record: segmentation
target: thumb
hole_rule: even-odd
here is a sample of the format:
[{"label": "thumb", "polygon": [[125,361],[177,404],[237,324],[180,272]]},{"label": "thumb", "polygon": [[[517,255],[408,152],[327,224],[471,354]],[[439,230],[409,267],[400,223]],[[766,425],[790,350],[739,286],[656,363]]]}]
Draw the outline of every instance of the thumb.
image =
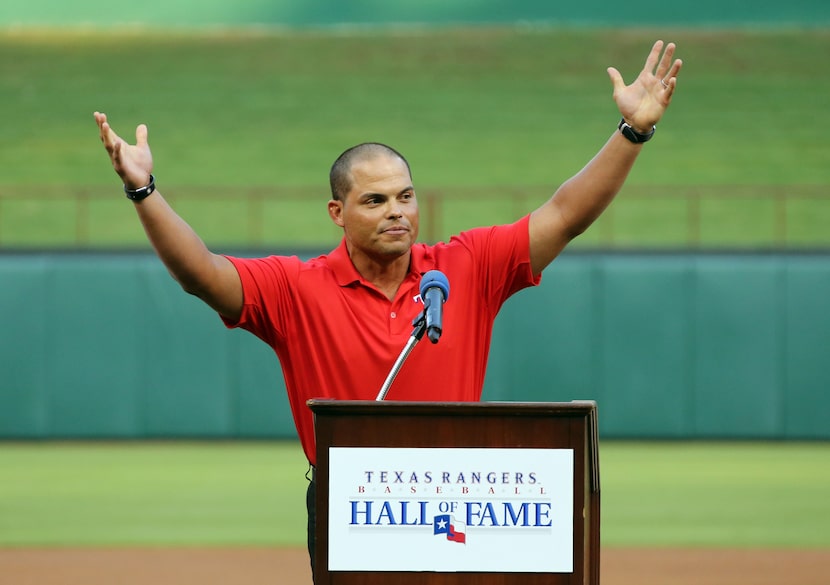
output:
[{"label": "thumb", "polygon": [[608,67],[607,72],[612,83],[615,94],[619,90],[624,89],[625,85],[624,81],[621,74],[616,68],[612,67]]},{"label": "thumb", "polygon": [[136,145],[142,147],[146,147],[148,143],[148,130],[146,124],[140,124],[136,129]]}]

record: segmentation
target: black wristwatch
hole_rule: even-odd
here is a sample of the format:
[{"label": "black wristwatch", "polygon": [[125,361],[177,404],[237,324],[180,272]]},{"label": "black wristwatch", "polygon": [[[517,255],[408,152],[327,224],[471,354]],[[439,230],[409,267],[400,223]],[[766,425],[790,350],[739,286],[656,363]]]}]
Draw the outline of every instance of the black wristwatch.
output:
[{"label": "black wristwatch", "polygon": [[149,183],[145,186],[135,190],[129,189],[125,184],[124,189],[127,198],[135,202],[141,201],[154,192],[155,188],[154,176],[151,174],[149,179]]},{"label": "black wristwatch", "polygon": [[623,136],[633,143],[638,144],[646,142],[652,138],[656,129],[654,125],[648,133],[642,133],[638,132],[622,118],[618,126],[618,128]]}]

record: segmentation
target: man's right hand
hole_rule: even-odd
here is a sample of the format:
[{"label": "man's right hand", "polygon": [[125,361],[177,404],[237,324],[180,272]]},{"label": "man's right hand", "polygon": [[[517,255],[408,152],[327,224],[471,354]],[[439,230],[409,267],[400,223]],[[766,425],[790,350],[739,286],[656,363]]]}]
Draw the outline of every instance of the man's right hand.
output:
[{"label": "man's right hand", "polygon": [[148,131],[146,125],[142,124],[136,128],[136,145],[130,145],[113,131],[107,120],[106,113],[95,112],[94,117],[99,128],[100,138],[110,157],[114,169],[121,179],[126,187],[130,189],[138,189],[149,184],[153,166],[152,154],[148,144]]}]

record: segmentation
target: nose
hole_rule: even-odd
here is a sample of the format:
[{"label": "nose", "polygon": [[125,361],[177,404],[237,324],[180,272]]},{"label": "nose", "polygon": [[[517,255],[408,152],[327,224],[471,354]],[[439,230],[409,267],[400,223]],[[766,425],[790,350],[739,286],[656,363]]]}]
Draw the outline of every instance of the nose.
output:
[{"label": "nose", "polygon": [[392,199],[389,204],[387,212],[387,217],[391,219],[397,219],[402,217],[403,215],[401,207],[399,203],[396,199]]}]

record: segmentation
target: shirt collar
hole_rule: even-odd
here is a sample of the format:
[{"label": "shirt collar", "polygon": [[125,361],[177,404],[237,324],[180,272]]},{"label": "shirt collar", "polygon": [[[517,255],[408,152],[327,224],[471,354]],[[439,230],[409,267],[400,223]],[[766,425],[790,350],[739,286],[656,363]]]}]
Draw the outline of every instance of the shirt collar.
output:
[{"label": "shirt collar", "polygon": [[[343,238],[340,243],[327,257],[327,262],[334,274],[339,286],[347,286],[363,280],[361,276],[354,266],[349,256],[345,238]],[[416,243],[411,250],[410,269],[408,279],[414,275],[418,278],[426,272],[434,268],[435,263],[431,248],[421,243]]]}]

